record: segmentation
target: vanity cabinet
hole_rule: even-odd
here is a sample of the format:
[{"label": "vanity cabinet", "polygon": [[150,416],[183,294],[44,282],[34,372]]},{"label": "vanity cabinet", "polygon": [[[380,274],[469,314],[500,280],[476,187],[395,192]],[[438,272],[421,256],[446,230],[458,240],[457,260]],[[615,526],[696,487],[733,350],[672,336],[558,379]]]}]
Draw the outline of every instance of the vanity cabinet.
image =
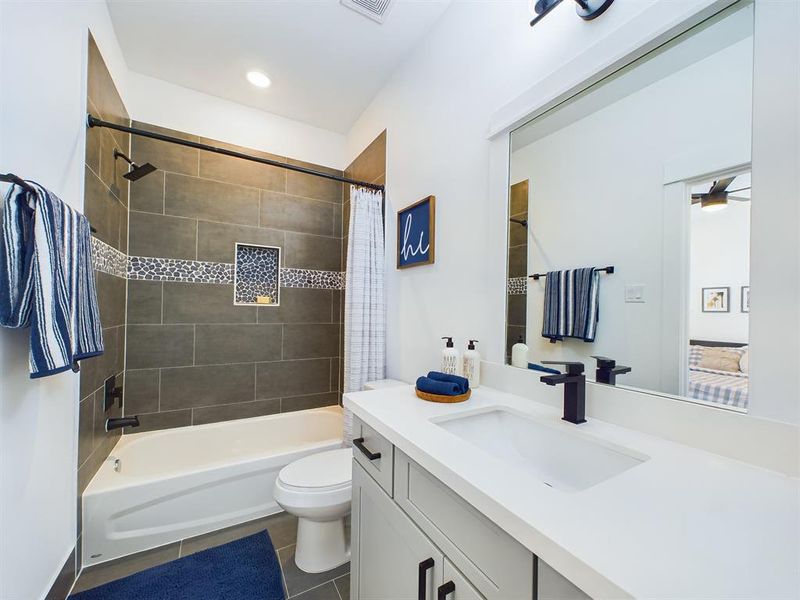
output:
[{"label": "vanity cabinet", "polygon": [[[393,463],[382,462],[381,469],[362,467],[366,453],[354,448],[352,483],[353,495],[351,541],[351,600],[586,600],[587,596],[398,449],[359,422],[357,432],[368,432],[372,444],[389,444]],[[393,483],[387,484],[387,468]],[[383,445],[381,449],[382,460],[387,447]],[[367,452],[375,452],[368,445]]]}]

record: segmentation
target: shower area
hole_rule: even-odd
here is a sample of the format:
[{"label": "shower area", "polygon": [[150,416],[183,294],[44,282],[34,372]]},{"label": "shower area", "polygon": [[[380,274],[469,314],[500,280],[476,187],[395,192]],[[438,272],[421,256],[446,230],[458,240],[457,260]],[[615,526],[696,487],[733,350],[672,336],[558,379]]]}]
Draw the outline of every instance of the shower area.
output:
[{"label": "shower area", "polygon": [[[122,435],[255,418],[340,405],[343,388],[343,324],[351,181],[372,189],[382,189],[385,170],[385,131],[343,171],[130,119],[93,40],[89,39],[85,213],[96,230],[92,242],[106,354],[82,363],[78,472],[79,508],[104,476],[109,456]],[[139,426],[105,431],[105,419],[138,416]],[[78,521],[78,541],[92,527],[84,512],[84,522]],[[321,428],[312,445],[331,438],[327,426]]]}]

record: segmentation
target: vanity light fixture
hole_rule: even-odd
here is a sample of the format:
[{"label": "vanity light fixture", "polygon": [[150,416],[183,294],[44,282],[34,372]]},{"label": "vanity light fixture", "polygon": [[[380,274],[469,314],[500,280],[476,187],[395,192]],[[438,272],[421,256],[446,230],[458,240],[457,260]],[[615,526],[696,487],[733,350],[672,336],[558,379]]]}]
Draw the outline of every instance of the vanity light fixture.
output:
[{"label": "vanity light fixture", "polygon": [[253,85],[259,88],[266,88],[271,85],[271,81],[269,77],[261,71],[256,70],[252,70],[247,72],[246,77],[249,82]]},{"label": "vanity light fixture", "polygon": [[[614,0],[574,0],[576,4],[576,12],[584,20],[592,20],[600,16],[610,7]],[[537,15],[529,24],[533,26],[546,16],[551,11],[563,1],[561,0],[536,0],[534,6],[534,11]]]}]

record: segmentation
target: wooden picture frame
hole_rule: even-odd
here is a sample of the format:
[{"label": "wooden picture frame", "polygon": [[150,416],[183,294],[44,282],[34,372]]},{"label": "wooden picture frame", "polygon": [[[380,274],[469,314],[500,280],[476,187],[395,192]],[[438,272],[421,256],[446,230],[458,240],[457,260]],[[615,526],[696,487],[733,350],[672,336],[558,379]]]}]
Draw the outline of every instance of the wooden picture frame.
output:
[{"label": "wooden picture frame", "polygon": [[[435,262],[435,196],[430,195],[402,209],[397,212],[397,269],[403,269],[432,264]],[[414,220],[416,215],[418,223],[415,227]]]}]

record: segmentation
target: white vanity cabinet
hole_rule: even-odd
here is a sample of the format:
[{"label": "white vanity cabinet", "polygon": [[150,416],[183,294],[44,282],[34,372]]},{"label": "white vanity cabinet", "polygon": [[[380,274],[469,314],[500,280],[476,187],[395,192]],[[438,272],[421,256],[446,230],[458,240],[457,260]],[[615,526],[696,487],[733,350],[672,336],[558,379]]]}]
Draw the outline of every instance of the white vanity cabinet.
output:
[{"label": "white vanity cabinet", "polygon": [[[447,487],[383,438],[356,419],[356,431],[370,431],[370,446],[363,450],[354,447],[352,486],[353,492],[351,543],[351,600],[584,600],[588,597]],[[381,450],[381,468],[364,469],[362,462],[377,444]],[[385,458],[393,456],[391,468]],[[387,470],[392,477],[387,482]]]}]

